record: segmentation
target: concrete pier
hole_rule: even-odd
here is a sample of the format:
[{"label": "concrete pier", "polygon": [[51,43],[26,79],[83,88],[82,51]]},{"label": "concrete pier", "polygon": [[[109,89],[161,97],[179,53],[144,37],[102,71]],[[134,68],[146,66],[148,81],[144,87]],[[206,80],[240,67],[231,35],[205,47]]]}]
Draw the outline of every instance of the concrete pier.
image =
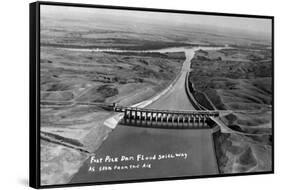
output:
[{"label": "concrete pier", "polygon": [[117,107],[115,111],[124,113],[124,117],[122,121],[121,120],[122,124],[146,127],[157,128],[168,128],[175,129],[192,128],[192,129],[196,128],[200,129],[205,128],[210,128],[207,121],[210,121],[210,117],[218,117],[220,112],[212,111],[181,111],[161,110],[145,109],[126,107]]}]

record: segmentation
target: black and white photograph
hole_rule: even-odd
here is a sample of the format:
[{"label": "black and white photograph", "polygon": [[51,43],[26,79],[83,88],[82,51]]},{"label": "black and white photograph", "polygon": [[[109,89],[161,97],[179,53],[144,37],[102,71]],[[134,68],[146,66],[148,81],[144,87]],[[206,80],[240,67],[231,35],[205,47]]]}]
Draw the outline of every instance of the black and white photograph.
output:
[{"label": "black and white photograph", "polygon": [[162,180],[256,174],[267,174],[273,171],[273,17],[267,16],[242,15],[196,12],[103,6],[83,6],[46,3],[36,4],[39,15],[37,24],[39,44],[36,54],[40,59],[36,66],[38,73],[36,82],[37,108],[39,142],[37,158],[39,186],[44,187],[66,185],[76,185],[162,179]]}]

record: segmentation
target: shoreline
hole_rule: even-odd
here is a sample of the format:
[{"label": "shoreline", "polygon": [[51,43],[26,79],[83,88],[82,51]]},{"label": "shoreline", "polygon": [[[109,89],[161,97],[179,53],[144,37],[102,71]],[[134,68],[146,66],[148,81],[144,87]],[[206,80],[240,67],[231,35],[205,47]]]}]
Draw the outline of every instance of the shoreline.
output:
[{"label": "shoreline", "polygon": [[187,47],[191,48],[196,47],[221,47],[221,45],[209,44],[204,44],[196,43],[198,44],[190,43],[180,43],[173,45],[169,45],[165,46],[163,45],[159,45],[153,48],[149,48],[149,46],[137,46],[133,47],[127,46],[129,47],[119,46],[115,46],[115,48],[112,48],[102,47],[98,45],[90,45],[86,46],[72,45],[54,44],[48,43],[41,43],[41,47],[48,47],[64,49],[69,50],[88,51],[105,51],[124,52],[122,51],[129,52],[143,52],[156,51],[162,49],[178,48]]}]

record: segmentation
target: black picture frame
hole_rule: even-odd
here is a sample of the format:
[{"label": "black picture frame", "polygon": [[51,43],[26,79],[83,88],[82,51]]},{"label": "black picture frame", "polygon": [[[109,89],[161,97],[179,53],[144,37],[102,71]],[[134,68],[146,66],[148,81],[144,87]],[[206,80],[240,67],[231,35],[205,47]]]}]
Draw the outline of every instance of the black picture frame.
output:
[{"label": "black picture frame", "polygon": [[[30,93],[29,102],[29,122],[30,120],[29,135],[29,185],[34,188],[44,188],[67,187],[92,185],[111,184],[143,182],[153,181],[176,180],[202,178],[238,176],[268,174],[274,174],[274,17],[272,16],[256,15],[240,14],[194,11],[161,9],[150,8],[128,7],[101,5],[97,5],[74,3],[51,2],[45,1],[37,1],[39,2],[30,3],[29,22],[30,48],[29,53],[30,51],[30,78],[29,82],[30,88],[29,95]],[[103,9],[132,10],[133,11],[147,11],[173,13],[203,15],[229,16],[233,17],[250,18],[256,18],[269,19],[271,20],[272,32],[271,46],[272,52],[272,170],[263,172],[253,172],[245,173],[209,175],[197,176],[174,177],[151,179],[123,180],[125,181],[96,182],[72,184],[54,185],[41,185],[40,182],[40,6],[42,5],[62,6],[96,8]]]}]

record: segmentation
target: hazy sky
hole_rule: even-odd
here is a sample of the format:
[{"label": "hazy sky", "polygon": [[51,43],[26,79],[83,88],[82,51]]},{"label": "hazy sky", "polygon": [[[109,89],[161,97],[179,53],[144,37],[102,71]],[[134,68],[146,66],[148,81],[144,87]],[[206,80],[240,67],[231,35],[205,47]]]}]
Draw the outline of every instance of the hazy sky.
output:
[{"label": "hazy sky", "polygon": [[154,23],[159,22],[170,24],[183,25],[199,25],[208,27],[219,30],[220,29],[237,30],[235,31],[244,32],[250,34],[259,35],[267,38],[271,36],[271,19],[261,19],[253,18],[221,16],[202,15],[190,14],[168,13],[159,12],[137,11],[120,10],[110,9],[102,9],[90,8],[74,7],[56,6],[52,6],[42,5],[41,8],[41,13],[44,17],[45,14],[54,14],[64,16],[68,15],[72,18],[76,17],[91,16],[102,16],[110,18],[123,18],[132,20],[136,19],[140,19],[145,21]]}]

